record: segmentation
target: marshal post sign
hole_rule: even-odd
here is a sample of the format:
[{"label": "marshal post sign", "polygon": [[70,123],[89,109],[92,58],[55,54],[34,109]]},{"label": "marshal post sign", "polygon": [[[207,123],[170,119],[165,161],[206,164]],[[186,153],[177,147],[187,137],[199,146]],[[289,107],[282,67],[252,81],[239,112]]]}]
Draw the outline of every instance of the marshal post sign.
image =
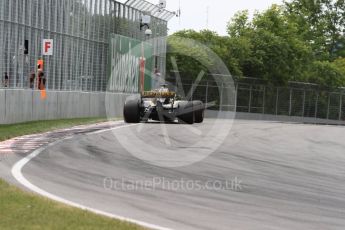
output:
[{"label": "marshal post sign", "polygon": [[52,56],[53,54],[53,46],[54,42],[53,39],[43,39],[42,46],[42,55],[45,56]]}]

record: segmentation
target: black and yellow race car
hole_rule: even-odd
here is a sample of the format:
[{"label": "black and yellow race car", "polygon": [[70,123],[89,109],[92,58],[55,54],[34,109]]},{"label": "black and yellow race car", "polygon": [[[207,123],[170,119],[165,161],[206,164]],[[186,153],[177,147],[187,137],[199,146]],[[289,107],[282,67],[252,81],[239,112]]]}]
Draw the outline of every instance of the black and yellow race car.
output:
[{"label": "black and yellow race car", "polygon": [[135,95],[129,96],[126,100],[124,107],[124,118],[125,122],[130,123],[148,122],[150,120],[164,122],[176,122],[188,124],[202,123],[204,119],[204,113],[205,109],[204,105],[202,101],[192,101],[182,100],[177,96],[175,92],[170,92],[167,88],[163,87],[157,90],[144,92],[139,95]]}]

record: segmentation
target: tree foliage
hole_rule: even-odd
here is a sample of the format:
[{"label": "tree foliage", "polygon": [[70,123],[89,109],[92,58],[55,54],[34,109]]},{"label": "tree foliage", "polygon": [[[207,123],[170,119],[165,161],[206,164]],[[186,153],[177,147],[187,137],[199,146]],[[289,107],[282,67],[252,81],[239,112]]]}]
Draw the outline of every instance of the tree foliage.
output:
[{"label": "tree foliage", "polygon": [[328,58],[329,60],[333,60],[338,55],[344,52],[344,48],[345,10],[345,0],[293,0],[290,2],[285,2],[286,10],[285,12],[291,21],[291,23],[297,23],[299,31],[298,32],[302,34],[305,41],[312,45],[314,51],[318,54],[320,59]]},{"label": "tree foliage", "polygon": [[[345,0],[292,0],[280,6],[275,5],[263,12],[256,12],[251,20],[248,11],[239,11],[230,21],[227,28],[228,36],[220,36],[216,33],[208,30],[203,30],[199,32],[191,30],[186,30],[175,33],[173,37],[182,37],[195,40],[211,48],[223,61],[233,75],[239,78],[244,77],[259,78],[275,85],[285,85],[290,81],[299,81],[315,83],[329,87],[345,86],[345,39],[344,35],[345,15]],[[183,57],[179,57],[179,67],[186,70],[192,75],[197,75],[193,71],[200,68]],[[191,52],[195,52],[192,47],[184,47]]]},{"label": "tree foliage", "polygon": [[207,42],[208,37],[210,41],[214,41],[217,37],[211,33],[197,32],[190,30],[184,30],[186,31],[181,31],[169,37],[167,43],[168,43],[167,68],[169,70],[179,71],[192,78],[197,76],[201,70],[202,71],[207,72],[208,68],[210,68],[213,64],[213,60],[210,59],[206,51],[200,47],[198,42],[202,44]]}]

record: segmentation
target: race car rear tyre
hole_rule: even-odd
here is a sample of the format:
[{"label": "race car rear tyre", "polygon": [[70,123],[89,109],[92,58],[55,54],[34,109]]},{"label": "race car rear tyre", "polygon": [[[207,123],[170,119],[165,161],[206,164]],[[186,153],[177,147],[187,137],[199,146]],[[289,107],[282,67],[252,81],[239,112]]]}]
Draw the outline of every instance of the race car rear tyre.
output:
[{"label": "race car rear tyre", "polygon": [[177,117],[179,121],[179,123],[193,124],[194,122],[194,115],[193,106],[193,102],[184,101],[179,103],[179,109]]},{"label": "race car rear tyre", "polygon": [[136,96],[131,96],[127,98],[124,107],[124,112],[123,110],[124,119],[126,123],[139,123],[140,121],[140,97]]},{"label": "race car rear tyre", "polygon": [[195,124],[196,123],[202,123],[204,119],[204,106],[202,101],[193,101],[194,117]]}]

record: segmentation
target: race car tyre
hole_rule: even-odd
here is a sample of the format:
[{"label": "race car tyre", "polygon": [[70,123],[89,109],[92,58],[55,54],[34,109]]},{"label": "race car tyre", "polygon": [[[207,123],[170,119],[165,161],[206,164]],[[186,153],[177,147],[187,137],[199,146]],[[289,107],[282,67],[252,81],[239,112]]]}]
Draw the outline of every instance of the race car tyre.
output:
[{"label": "race car tyre", "polygon": [[202,123],[204,119],[204,106],[202,101],[193,101],[194,117],[195,124],[196,123]]},{"label": "race car tyre", "polygon": [[123,113],[125,122],[128,123],[139,123],[140,121],[140,101],[141,101],[140,97],[136,96],[131,96],[127,98],[125,102],[124,109]]},{"label": "race car tyre", "polygon": [[193,124],[194,122],[194,115],[193,106],[193,102],[184,101],[179,103],[179,108],[178,112],[177,117],[179,121],[179,123]]}]

